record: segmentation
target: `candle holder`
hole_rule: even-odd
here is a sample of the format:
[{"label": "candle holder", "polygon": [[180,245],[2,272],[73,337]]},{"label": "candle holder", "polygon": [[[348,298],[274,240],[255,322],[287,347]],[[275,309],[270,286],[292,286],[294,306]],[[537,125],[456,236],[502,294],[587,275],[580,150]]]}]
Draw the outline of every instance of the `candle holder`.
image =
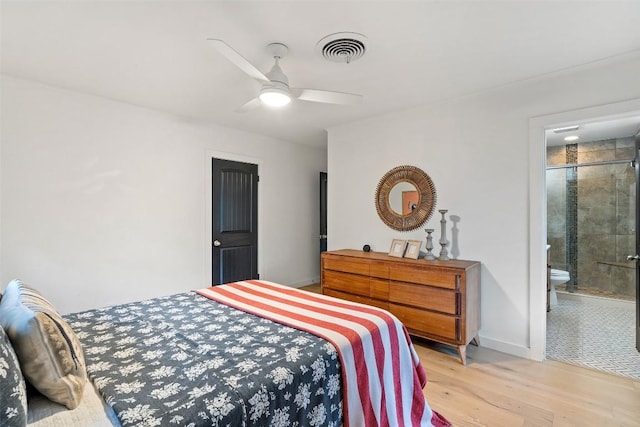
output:
[{"label": "candle holder", "polygon": [[439,242],[441,246],[441,250],[439,254],[439,260],[449,260],[447,249],[448,242],[446,238],[446,223],[445,214],[449,211],[446,209],[442,209],[438,211],[442,214],[442,218],[440,222],[441,224],[441,234]]},{"label": "candle holder", "polygon": [[434,229],[425,229],[426,234],[427,233],[425,249],[426,249],[426,254],[424,257],[425,260],[434,260],[436,259],[434,255],[430,252],[434,249],[433,242],[432,238],[433,239],[431,234],[433,233]]}]

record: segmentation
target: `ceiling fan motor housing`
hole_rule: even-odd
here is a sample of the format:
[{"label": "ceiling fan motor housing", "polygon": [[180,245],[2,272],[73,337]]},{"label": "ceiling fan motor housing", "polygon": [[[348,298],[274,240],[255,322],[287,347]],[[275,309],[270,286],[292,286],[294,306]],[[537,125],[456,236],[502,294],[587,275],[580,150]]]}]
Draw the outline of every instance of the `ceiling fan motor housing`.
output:
[{"label": "ceiling fan motor housing", "polygon": [[291,98],[288,79],[279,65],[279,60],[288,53],[288,47],[281,43],[271,43],[267,48],[273,56],[275,63],[269,72],[264,75],[270,80],[262,84],[259,97],[262,103],[274,107],[280,107],[286,105],[290,102]]},{"label": "ceiling fan motor housing", "polygon": [[[266,72],[266,76],[270,81],[272,83],[278,83],[284,86],[288,89],[289,85],[288,78],[283,72],[279,65],[279,61],[278,57],[275,57],[275,63],[271,69],[267,74]],[[264,83],[267,84],[269,83]]]},{"label": "ceiling fan motor housing", "polygon": [[290,91],[289,90],[289,86],[280,82],[274,81],[270,82],[265,82],[262,86],[260,92],[263,93],[267,91],[276,92],[281,92],[281,93],[289,95]]}]

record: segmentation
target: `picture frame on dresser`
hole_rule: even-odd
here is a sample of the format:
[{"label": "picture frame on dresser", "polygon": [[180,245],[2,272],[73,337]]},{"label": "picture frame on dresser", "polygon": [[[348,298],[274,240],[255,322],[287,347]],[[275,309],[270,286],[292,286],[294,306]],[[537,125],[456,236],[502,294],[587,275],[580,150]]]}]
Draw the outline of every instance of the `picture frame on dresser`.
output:
[{"label": "picture frame on dresser", "polygon": [[388,254],[390,256],[401,258],[404,256],[406,245],[407,247],[407,242],[406,240],[398,239],[393,239],[391,245],[390,250]]},{"label": "picture frame on dresser", "polygon": [[418,259],[420,252],[421,244],[422,242],[418,240],[408,240],[404,256],[405,258],[414,259]]}]

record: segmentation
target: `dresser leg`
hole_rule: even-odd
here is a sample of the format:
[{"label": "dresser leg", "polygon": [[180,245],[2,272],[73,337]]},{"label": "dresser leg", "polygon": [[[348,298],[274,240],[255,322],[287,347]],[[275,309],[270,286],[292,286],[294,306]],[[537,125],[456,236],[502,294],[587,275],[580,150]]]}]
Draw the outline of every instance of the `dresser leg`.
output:
[{"label": "dresser leg", "polygon": [[457,347],[457,351],[460,359],[463,365],[466,365],[466,345],[462,345]]},{"label": "dresser leg", "polygon": [[471,342],[478,347],[480,346],[479,336],[475,336],[472,340]]}]

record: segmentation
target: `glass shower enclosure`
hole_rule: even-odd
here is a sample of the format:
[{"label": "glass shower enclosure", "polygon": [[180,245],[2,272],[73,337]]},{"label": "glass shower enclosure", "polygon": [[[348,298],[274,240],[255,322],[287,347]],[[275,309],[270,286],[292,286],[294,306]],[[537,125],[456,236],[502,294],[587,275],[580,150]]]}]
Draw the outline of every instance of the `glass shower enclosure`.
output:
[{"label": "glass shower enclosure", "polygon": [[550,247],[550,263],[552,268],[569,271],[570,277],[565,289],[561,285],[557,290],[630,300],[635,300],[635,262],[626,261],[627,255],[635,253],[636,195],[635,173],[631,163],[634,153],[634,139],[632,137],[548,147],[546,179],[547,195],[547,242]]}]

